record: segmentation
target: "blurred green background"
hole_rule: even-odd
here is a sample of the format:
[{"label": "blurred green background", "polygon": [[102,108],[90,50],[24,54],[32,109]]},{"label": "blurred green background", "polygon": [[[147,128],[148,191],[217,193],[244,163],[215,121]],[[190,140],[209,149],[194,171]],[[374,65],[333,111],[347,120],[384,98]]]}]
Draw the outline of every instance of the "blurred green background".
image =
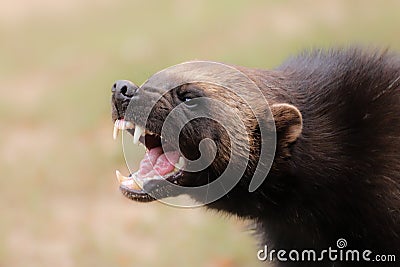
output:
[{"label": "blurred green background", "polygon": [[[127,200],[119,192],[113,173],[117,168],[127,174],[122,151],[121,140],[113,141],[110,113],[110,89],[116,79],[129,79],[140,85],[151,74],[168,66],[191,59],[205,59],[255,67],[270,68],[277,65],[287,57],[307,48],[354,44],[378,45],[400,51],[400,1],[275,1],[188,1],[58,0],[16,0],[2,2],[0,10],[0,117],[1,121],[0,142],[0,197],[0,266],[177,266],[204,266],[208,267],[261,266],[256,257],[256,242],[250,231],[246,230],[246,222],[203,209],[177,209],[159,203],[141,204]],[[137,161],[143,154],[143,150],[137,150]]]}]

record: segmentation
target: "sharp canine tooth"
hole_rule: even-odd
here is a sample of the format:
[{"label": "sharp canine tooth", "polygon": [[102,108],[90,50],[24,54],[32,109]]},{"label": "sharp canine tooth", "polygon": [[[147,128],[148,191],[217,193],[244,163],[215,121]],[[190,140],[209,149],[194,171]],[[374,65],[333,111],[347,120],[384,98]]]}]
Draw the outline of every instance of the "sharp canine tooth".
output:
[{"label": "sharp canine tooth", "polygon": [[131,180],[129,179],[131,178],[123,176],[117,169],[116,171],[116,175],[117,179],[120,184],[127,180]]},{"label": "sharp canine tooth", "polygon": [[139,126],[136,126],[135,129],[134,133],[133,142],[134,144],[138,144],[140,136],[145,133],[145,130]]},{"label": "sharp canine tooth", "polygon": [[134,190],[142,190],[143,185],[143,181],[139,180],[141,179],[136,179],[132,177],[126,177],[121,174],[117,169],[116,171],[116,175],[118,182],[122,185]]},{"label": "sharp canine tooth", "polygon": [[116,120],[114,124],[113,134],[113,138],[115,141],[118,135],[119,129],[118,130],[119,120]]}]

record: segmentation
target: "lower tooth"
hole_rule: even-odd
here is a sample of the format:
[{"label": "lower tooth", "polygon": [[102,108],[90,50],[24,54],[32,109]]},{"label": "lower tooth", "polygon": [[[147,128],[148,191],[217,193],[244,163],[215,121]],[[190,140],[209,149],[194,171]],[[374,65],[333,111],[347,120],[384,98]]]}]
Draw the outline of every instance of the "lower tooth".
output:
[{"label": "lower tooth", "polygon": [[139,185],[140,182],[137,180],[133,180],[133,183],[131,185],[131,189],[138,190],[142,190],[143,185],[142,184],[142,183]]},{"label": "lower tooth", "polygon": [[130,178],[128,177],[123,176],[117,169],[116,171],[116,175],[117,179],[120,184],[128,180],[130,180]]},{"label": "lower tooth", "polygon": [[116,175],[118,182],[122,185],[134,190],[142,190],[143,186],[143,181],[142,181],[139,179],[135,178],[135,175],[133,174],[134,177],[128,177],[127,177],[123,175],[117,170],[116,171]]},{"label": "lower tooth", "polygon": [[138,178],[135,178],[133,179],[136,184],[141,187],[143,187],[143,181],[142,180]]},{"label": "lower tooth", "polygon": [[184,159],[181,155],[181,157],[179,157],[179,161],[174,165],[176,167],[174,168],[181,169],[184,167]]}]

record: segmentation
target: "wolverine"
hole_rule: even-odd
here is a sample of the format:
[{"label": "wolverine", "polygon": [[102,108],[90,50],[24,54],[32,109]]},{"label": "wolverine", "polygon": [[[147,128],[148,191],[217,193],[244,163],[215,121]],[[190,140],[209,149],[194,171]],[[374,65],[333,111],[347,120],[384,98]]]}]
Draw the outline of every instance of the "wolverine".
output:
[{"label": "wolverine", "polygon": [[[227,212],[254,222],[263,247],[268,243],[268,249],[300,250],[313,249],[318,252],[336,246],[338,240],[347,240],[346,249],[372,252],[370,262],[342,261],[325,259],[319,262],[275,261],[276,266],[359,266],[399,266],[400,262],[400,55],[387,50],[351,47],[307,51],[289,59],[279,67],[271,70],[257,69],[204,61],[184,63],[153,75],[140,87],[127,80],[117,81],[112,88],[112,115],[115,138],[120,130],[127,130],[133,137],[133,142],[145,145],[146,153],[137,171],[125,177],[117,171],[120,189],[125,196],[135,201],[146,202],[185,194],[209,208]],[[392,262],[375,262],[374,255],[393,255]],[[213,198],[208,195],[221,190],[225,193]]]}]

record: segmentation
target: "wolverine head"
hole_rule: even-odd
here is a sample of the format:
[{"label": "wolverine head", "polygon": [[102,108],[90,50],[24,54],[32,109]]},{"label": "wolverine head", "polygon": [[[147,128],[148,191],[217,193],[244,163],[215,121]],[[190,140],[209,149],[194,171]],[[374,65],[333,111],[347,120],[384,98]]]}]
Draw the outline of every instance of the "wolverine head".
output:
[{"label": "wolverine head", "polygon": [[269,92],[263,92],[249,76],[231,66],[213,62],[195,61],[180,64],[157,73],[151,77],[140,87],[127,80],[117,81],[112,88],[112,118],[114,122],[114,139],[119,130],[126,130],[132,135],[133,143],[143,144],[146,148],[146,153],[137,171],[126,177],[117,172],[120,188],[124,195],[131,199],[144,202],[183,194],[187,194],[203,203],[209,203],[226,195],[231,189],[253,191],[262,184],[273,164],[277,144],[283,148],[278,150],[282,158],[286,153],[284,147],[295,141],[301,132],[302,123],[300,112],[292,105],[267,100]]}]

